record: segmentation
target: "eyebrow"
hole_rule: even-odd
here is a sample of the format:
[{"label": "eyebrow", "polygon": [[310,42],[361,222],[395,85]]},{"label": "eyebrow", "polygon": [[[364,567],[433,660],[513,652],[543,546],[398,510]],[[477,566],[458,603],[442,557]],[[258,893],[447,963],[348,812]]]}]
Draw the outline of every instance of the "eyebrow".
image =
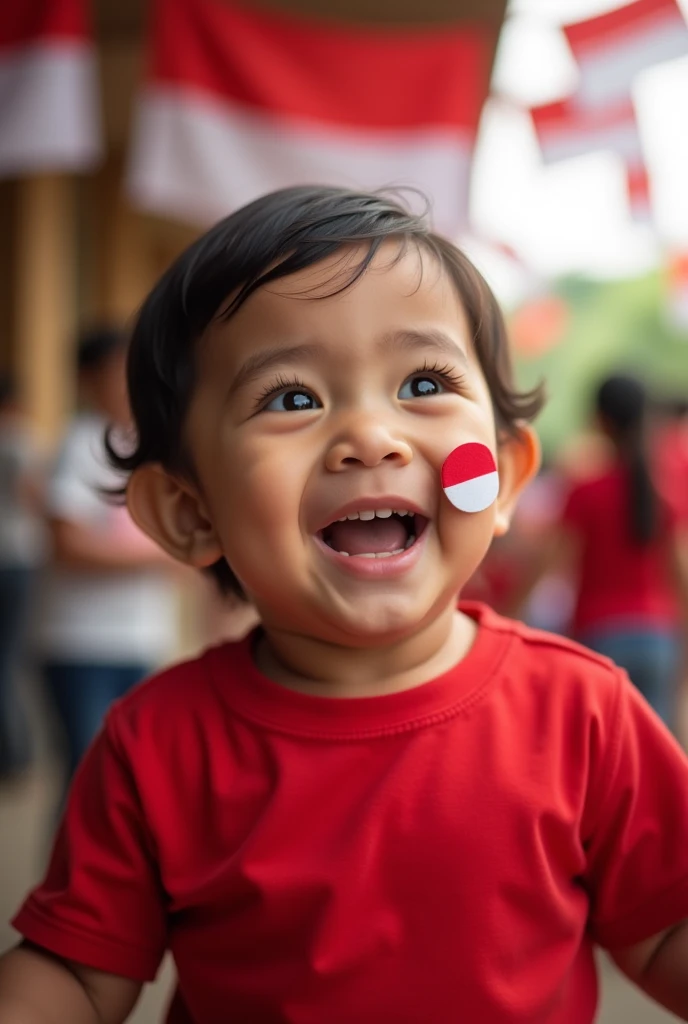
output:
[{"label": "eyebrow", "polygon": [[[228,397],[233,395],[266,372],[276,367],[295,365],[310,360],[316,360],[322,353],[321,347],[313,342],[287,347],[277,346],[263,350],[248,357],[236,374],[229,388]],[[381,339],[380,346],[383,351],[404,351],[426,349],[432,349],[450,358],[457,359],[467,369],[468,361],[466,354],[456,341],[439,329],[418,330],[414,329],[401,329],[389,333]]]},{"label": "eyebrow", "polygon": [[297,346],[285,347],[279,346],[263,350],[248,357],[236,374],[231,384],[228,394],[232,395],[267,371],[279,366],[285,366],[294,365],[317,357],[320,348],[315,344],[302,344]]},{"label": "eyebrow", "polygon": [[416,329],[403,329],[391,332],[382,339],[381,346],[383,350],[392,351],[404,351],[426,349],[432,349],[441,354],[461,362],[464,368],[468,369],[468,357],[460,344],[440,329],[433,328],[420,330]]}]

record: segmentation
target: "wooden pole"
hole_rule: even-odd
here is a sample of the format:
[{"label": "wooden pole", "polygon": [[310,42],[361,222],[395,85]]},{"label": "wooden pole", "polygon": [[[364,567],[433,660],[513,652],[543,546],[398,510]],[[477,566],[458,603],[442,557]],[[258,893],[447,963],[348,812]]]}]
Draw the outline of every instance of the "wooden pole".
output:
[{"label": "wooden pole", "polygon": [[47,445],[53,445],[58,439],[73,402],[74,367],[73,362],[76,322],[76,234],[73,210],[73,181],[63,176],[40,176],[21,180],[17,187],[16,230],[15,339],[14,364],[23,403],[34,425],[38,437]]}]

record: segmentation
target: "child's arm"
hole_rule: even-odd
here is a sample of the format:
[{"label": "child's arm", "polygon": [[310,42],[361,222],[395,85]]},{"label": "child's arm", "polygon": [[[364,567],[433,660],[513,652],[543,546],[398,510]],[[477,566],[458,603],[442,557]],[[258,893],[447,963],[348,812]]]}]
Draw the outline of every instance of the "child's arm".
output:
[{"label": "child's arm", "polygon": [[102,972],[56,957],[34,946],[23,944],[0,958],[0,1021],[4,1024],[123,1024],[133,1009],[142,987],[139,982]]},{"label": "child's arm", "polygon": [[610,954],[621,970],[653,999],[683,1020],[688,1021],[688,920],[633,946],[619,950],[610,950]]}]

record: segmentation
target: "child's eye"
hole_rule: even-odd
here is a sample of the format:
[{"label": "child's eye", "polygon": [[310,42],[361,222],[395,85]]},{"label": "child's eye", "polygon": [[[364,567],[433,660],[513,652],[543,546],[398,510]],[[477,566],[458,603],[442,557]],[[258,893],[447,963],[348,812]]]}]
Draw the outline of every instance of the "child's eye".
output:
[{"label": "child's eye", "polygon": [[441,382],[434,378],[426,375],[419,374],[415,374],[404,382],[398,394],[399,399],[412,399],[422,397],[438,395],[445,392],[446,388]]},{"label": "child's eye", "polygon": [[268,404],[264,406],[265,411],[291,412],[294,411],[307,411],[322,407],[317,399],[309,392],[304,389],[293,389],[284,391],[274,397]]}]

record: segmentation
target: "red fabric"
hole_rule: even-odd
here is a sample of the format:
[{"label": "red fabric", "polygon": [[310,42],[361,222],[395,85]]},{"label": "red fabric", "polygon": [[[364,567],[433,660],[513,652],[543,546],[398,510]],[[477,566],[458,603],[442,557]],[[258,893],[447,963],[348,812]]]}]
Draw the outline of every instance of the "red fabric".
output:
[{"label": "red fabric", "polygon": [[664,428],[656,439],[653,452],[655,468],[655,482],[658,489],[678,520],[682,523],[688,525],[688,421]]},{"label": "red fabric", "polygon": [[586,1024],[594,1019],[597,989],[591,943],[633,944],[688,915],[688,767],[683,752],[622,675],[609,662],[568,642],[499,618],[483,606],[464,606],[480,623],[474,647],[456,669],[415,689],[376,698],[328,699],[293,693],[265,679],[252,664],[250,641],[221,647],[152,679],[118,704],[79,772],[46,880],[27,900],[13,923],[30,941],[96,968],[141,979],[151,978],[167,944],[174,954],[180,982],[169,1024],[279,1024],[380,1024],[445,1024],[449,1017],[482,1024]]},{"label": "red fabric", "polygon": [[224,0],[157,0],[150,80],[211,94],[220,102],[230,101],[283,116],[338,126],[372,130],[459,128],[475,134],[489,85],[491,42],[488,31],[478,23],[421,28],[355,26],[246,8]]},{"label": "red fabric", "polygon": [[6,0],[0,6],[0,49],[17,47],[47,40],[81,40],[90,36],[86,8],[84,0]]},{"label": "red fabric", "polygon": [[615,468],[607,473],[573,487],[564,508],[563,521],[577,537],[581,547],[577,599],[573,627],[577,636],[587,630],[624,621],[670,628],[678,623],[678,608],[671,581],[670,536],[675,523],[673,515],[664,507],[661,512],[663,523],[658,531],[657,539],[645,546],[633,540],[628,511],[629,482],[624,469]]}]

